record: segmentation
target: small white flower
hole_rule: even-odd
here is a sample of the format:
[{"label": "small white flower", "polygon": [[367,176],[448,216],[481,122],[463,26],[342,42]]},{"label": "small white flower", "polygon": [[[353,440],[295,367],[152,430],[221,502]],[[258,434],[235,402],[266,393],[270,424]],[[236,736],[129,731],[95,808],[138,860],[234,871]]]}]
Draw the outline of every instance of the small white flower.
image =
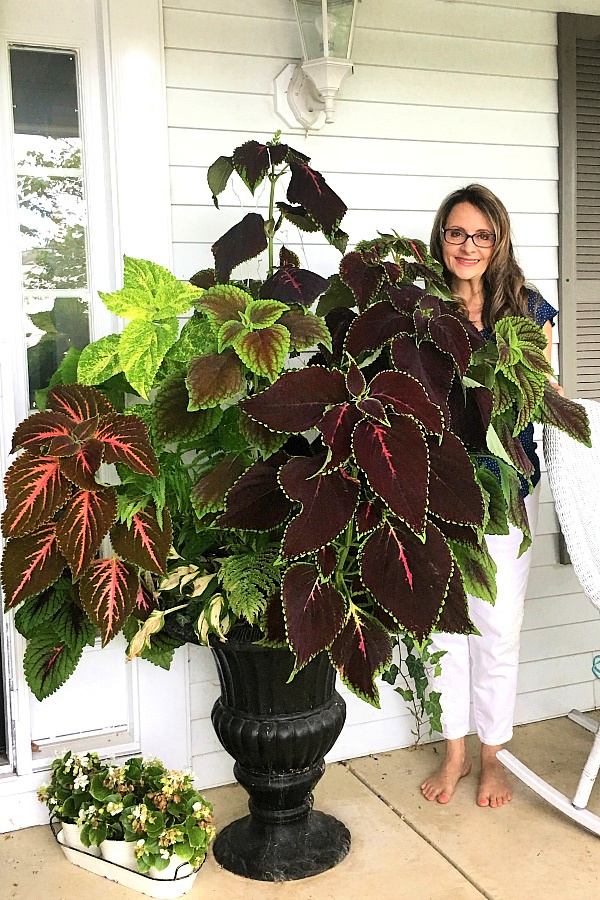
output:
[{"label": "small white flower", "polygon": [[145,845],[145,839],[140,839],[136,842],[136,846],[141,847]]},{"label": "small white flower", "polygon": [[192,808],[195,812],[199,811],[203,809],[203,804],[199,801],[198,801],[194,803]]},{"label": "small white flower", "polygon": [[160,850],[160,856],[164,859],[169,859],[170,855],[169,851],[165,848]]},{"label": "small white flower", "polygon": [[74,779],[74,786],[75,790],[83,790],[88,786],[89,782],[89,777],[82,772]]}]

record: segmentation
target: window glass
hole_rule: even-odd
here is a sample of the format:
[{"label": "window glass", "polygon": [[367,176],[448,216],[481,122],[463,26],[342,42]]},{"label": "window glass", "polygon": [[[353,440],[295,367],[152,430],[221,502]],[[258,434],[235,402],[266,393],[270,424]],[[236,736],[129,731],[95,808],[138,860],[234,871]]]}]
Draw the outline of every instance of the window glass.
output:
[{"label": "window glass", "polygon": [[47,386],[50,378],[72,347],[80,351],[89,341],[89,302],[87,252],[87,215],[83,177],[76,56],[73,52],[12,47],[10,51],[15,163],[18,192],[23,306],[28,363],[30,402],[34,407],[36,391]]}]

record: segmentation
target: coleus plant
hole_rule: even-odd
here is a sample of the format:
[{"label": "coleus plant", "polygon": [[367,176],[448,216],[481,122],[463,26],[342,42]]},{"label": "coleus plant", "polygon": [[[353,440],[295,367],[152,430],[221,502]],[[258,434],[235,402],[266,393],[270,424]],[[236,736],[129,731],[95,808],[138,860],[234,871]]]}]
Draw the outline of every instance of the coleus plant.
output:
[{"label": "coleus plant", "polygon": [[[390,235],[360,246],[341,261],[339,282],[330,288],[337,297],[343,285],[351,292],[355,307],[332,308],[326,317],[332,329],[333,352],[324,351],[305,368],[283,373],[272,386],[240,403],[243,412],[274,433],[304,434],[315,428],[318,436],[306,442],[300,455],[289,456],[284,449],[252,465],[230,488],[218,526],[260,532],[281,528],[282,590],[271,601],[263,622],[268,639],[290,644],[298,669],[324,649],[349,687],[369,702],[379,702],[375,680],[391,663],[392,635],[402,631],[421,644],[433,629],[470,634],[467,592],[493,602],[495,595],[495,566],[485,547],[484,533],[507,533],[509,521],[529,535],[525,508],[519,492],[519,476],[532,474],[515,435],[530,421],[544,421],[565,429],[579,440],[590,441],[583,408],[559,396],[546,382],[545,338],[537,325],[519,317],[499,324],[496,343],[486,347],[480,333],[441,296],[446,290],[424,247]],[[490,459],[502,466],[500,484],[485,466]],[[426,290],[412,284],[415,269],[425,281]],[[320,306],[331,303],[325,294]]]},{"label": "coleus plant", "polygon": [[[39,698],[52,693],[76,665],[85,644],[94,641],[97,628],[105,645],[120,629],[136,607],[145,608],[145,595],[139,574],[140,570],[164,574],[171,541],[171,526],[167,509],[159,516],[151,504],[133,514],[128,522],[117,519],[117,490],[98,477],[101,464],[119,464],[141,475],[157,477],[158,464],[143,422],[136,416],[117,413],[104,395],[94,388],[75,384],[55,387],[48,393],[46,410],[30,416],[14,432],[12,451],[23,450],[5,475],[6,508],[2,517],[2,530],[7,541],[2,560],[2,580],[7,610],[26,602],[20,611],[21,628],[34,630],[26,652],[25,671]],[[109,535],[115,553],[99,560],[97,554],[105,536]],[[50,619],[52,627],[36,633],[35,624]],[[47,593],[54,586],[51,599]]]},{"label": "coleus plant", "polygon": [[[74,670],[86,642],[94,642],[97,627],[106,643],[122,628],[131,641],[145,620],[152,631],[169,546],[190,565],[207,558],[211,573],[218,569],[228,604],[252,620],[278,583],[269,541],[246,539],[210,527],[204,517],[220,510],[227,487],[258,457],[279,448],[286,439],[263,428],[240,411],[236,401],[274,381],[289,357],[318,344],[331,350],[330,333],[322,318],[308,309],[327,286],[327,280],[301,266],[298,257],[282,245],[275,265],[275,236],[284,222],[293,222],[305,232],[319,232],[341,250],[348,239],[339,226],[347,207],[309,164],[309,159],[276,139],[267,144],[251,141],[214,163],[207,176],[215,200],[235,172],[253,193],[265,179],[270,186],[267,216],[252,212],[213,245],[215,268],[196,273],[191,284],[181,283],[167,269],[147,261],[125,257],[123,288],[100,296],[109,311],[127,321],[124,330],[89,344],[81,353],[72,347],[51,380],[50,390],[36,392],[37,412],[16,430],[14,448],[26,450],[10,470],[6,484],[8,506],[2,524],[7,544],[2,567],[7,609],[17,609],[16,625],[29,642],[24,665],[30,686],[39,700],[56,690]],[[164,632],[154,634],[141,654],[167,668],[180,641]],[[266,250],[266,279],[229,281],[232,269]],[[211,611],[219,631],[219,596],[213,584],[205,594],[200,608]],[[97,477],[101,463],[115,463],[119,484],[106,485]],[[223,486],[207,494],[201,479],[217,467]],[[112,562],[96,557],[106,534],[113,545]],[[283,176],[290,176],[284,202],[276,204],[276,187]],[[138,452],[144,442],[145,465],[125,450],[130,441]],[[140,400],[123,415],[124,394]],[[237,557],[242,569],[224,564]],[[181,331],[179,318],[188,317]]]}]

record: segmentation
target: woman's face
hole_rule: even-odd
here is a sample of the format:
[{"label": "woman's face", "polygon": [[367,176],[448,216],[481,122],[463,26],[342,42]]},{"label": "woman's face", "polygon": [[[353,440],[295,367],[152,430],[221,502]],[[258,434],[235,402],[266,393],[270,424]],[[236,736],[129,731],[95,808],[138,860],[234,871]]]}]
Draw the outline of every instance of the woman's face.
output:
[{"label": "woman's face", "polygon": [[[463,244],[453,244],[442,241],[444,263],[455,279],[462,281],[479,280],[486,270],[494,250],[494,246],[484,247],[475,246],[472,238],[468,238]],[[444,225],[444,229],[460,229],[470,235],[480,232],[494,235],[494,230],[490,222],[477,207],[468,202],[463,202],[454,206],[450,212]]]}]

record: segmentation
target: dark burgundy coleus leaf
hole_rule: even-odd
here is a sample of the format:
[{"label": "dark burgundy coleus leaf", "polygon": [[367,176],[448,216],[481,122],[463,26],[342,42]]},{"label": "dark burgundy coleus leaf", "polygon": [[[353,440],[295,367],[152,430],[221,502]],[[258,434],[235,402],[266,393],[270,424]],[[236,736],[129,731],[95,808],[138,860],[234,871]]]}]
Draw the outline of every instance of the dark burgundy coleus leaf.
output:
[{"label": "dark burgundy coleus leaf", "polygon": [[368,397],[359,401],[356,405],[357,409],[366,416],[384,424],[389,425],[390,423],[385,408],[379,399]]},{"label": "dark burgundy coleus leaf", "polygon": [[429,507],[432,513],[445,520],[462,525],[470,525],[477,528],[482,527],[485,509],[483,498],[479,484],[476,479],[472,462],[462,442],[451,432],[445,431],[441,444],[434,438],[428,439],[430,467],[429,492]]},{"label": "dark burgundy coleus leaf", "polygon": [[543,402],[539,405],[541,420],[544,424],[552,425],[566,431],[574,438],[587,446],[591,446],[589,422],[585,408],[581,405],[561,396],[548,382],[544,387]]},{"label": "dark burgundy coleus leaf", "polygon": [[47,589],[57,580],[67,563],[58,546],[55,522],[40,526],[35,532],[22,537],[9,540],[6,544],[2,558],[1,573],[6,609],[11,609],[26,599]]},{"label": "dark burgundy coleus leaf", "polygon": [[315,232],[319,230],[319,226],[310,218],[303,206],[294,206],[283,202],[279,202],[275,204],[283,216],[298,228],[303,231],[309,233]]},{"label": "dark burgundy coleus leaf", "polygon": [[319,225],[324,235],[330,239],[335,237],[339,225],[347,210],[346,206],[338,195],[329,187],[321,174],[313,169],[306,163],[290,161],[291,177],[287,192],[287,198],[291,203],[303,206],[310,218]]},{"label": "dark burgundy coleus leaf", "polygon": [[242,454],[231,453],[222,458],[211,472],[199,479],[192,488],[191,495],[192,504],[197,513],[201,516],[208,512],[216,512],[223,508],[225,496],[235,482],[243,473],[246,466]]},{"label": "dark burgundy coleus leaf", "polygon": [[327,407],[334,404],[343,402],[348,398],[344,377],[338,370],[330,371],[317,365],[306,368],[283,373],[274,384],[261,393],[243,401],[240,406],[248,415],[275,431],[292,432],[302,432],[317,425]]},{"label": "dark burgundy coleus leaf", "polygon": [[428,319],[428,328],[432,341],[443,351],[447,353],[453,358],[460,373],[464,375],[471,359],[471,343],[461,321],[453,316],[448,314]]},{"label": "dark burgundy coleus leaf", "polygon": [[437,317],[446,314],[448,311],[445,303],[441,298],[426,293],[418,300],[418,308],[425,317]]},{"label": "dark burgundy coleus leaf", "polygon": [[346,613],[344,599],[337,589],[329,581],[322,581],[318,569],[314,565],[303,562],[288,569],[282,582],[282,597],[288,640],[295,654],[298,670],[318,653],[329,646],[342,627]]},{"label": "dark burgundy coleus leaf", "polygon": [[394,285],[402,279],[404,272],[404,268],[402,265],[388,261],[383,261],[382,264],[385,270],[387,279],[392,286]]},{"label": "dark burgundy coleus leaf", "polygon": [[374,705],[379,707],[379,694],[374,679],[388,667],[392,659],[392,648],[389,634],[376,621],[361,615],[357,611],[350,615],[342,630],[333,642],[330,649],[330,658],[337,669],[343,682],[361,697]]},{"label": "dark burgundy coleus leaf", "polygon": [[270,597],[265,613],[262,620],[262,626],[264,630],[267,641],[277,644],[286,644],[287,639],[281,594],[278,592]]},{"label": "dark burgundy coleus leaf", "polygon": [[[370,264],[365,260],[365,254],[358,251],[354,251],[345,255],[340,264],[340,275],[343,281],[351,290],[356,300],[357,305],[360,311],[364,311],[378,293],[384,283],[386,275],[385,270],[380,263]],[[356,356],[355,352],[347,351]]]},{"label": "dark burgundy coleus leaf", "polygon": [[98,486],[96,475],[103,459],[104,449],[102,442],[96,439],[91,439],[79,447],[78,451],[73,455],[63,457],[60,461],[60,468],[64,475],[81,488],[85,490],[96,490]]},{"label": "dark burgundy coleus leaf", "polygon": [[381,524],[382,518],[382,506],[374,501],[362,501],[358,506],[355,517],[356,530],[359,538],[371,532]]},{"label": "dark burgundy coleus leaf", "polygon": [[315,457],[297,457],[288,461],[281,470],[279,476],[281,486],[289,498],[302,504],[302,510],[288,525],[281,550],[284,556],[293,557],[317,550],[334,540],[348,524],[355,510],[359,492],[359,483],[340,469],[330,474],[317,474],[322,468],[325,458],[325,454]]},{"label": "dark burgundy coleus leaf", "polygon": [[429,521],[427,525],[424,544],[413,532],[399,524],[393,525],[388,522],[384,524],[369,537],[363,549],[360,560],[362,580],[378,602],[401,626],[420,640],[427,636],[437,621],[453,568],[453,559],[449,548],[439,529]]},{"label": "dark burgundy coleus leaf", "polygon": [[72,437],[78,442],[82,443],[95,438],[100,420],[100,416],[94,416],[93,418],[86,420],[75,425],[72,429]]},{"label": "dark burgundy coleus leaf", "polygon": [[321,346],[321,352],[325,360],[328,365],[340,365],[344,356],[344,346],[347,333],[349,328],[356,317],[356,313],[352,310],[348,308],[335,308],[326,314],[325,320],[332,339],[332,348],[331,352]]},{"label": "dark burgundy coleus leaf", "polygon": [[491,391],[484,387],[464,389],[460,381],[456,379],[453,384],[447,401],[450,415],[450,426],[452,430],[472,452],[485,452],[487,446],[486,437],[491,418],[493,398]]},{"label": "dark burgundy coleus leaf", "polygon": [[278,481],[278,467],[285,456],[277,454],[266,461],[258,461],[237,480],[227,495],[225,513],[215,522],[219,528],[238,528],[253,531],[264,531],[269,530],[283,523],[292,509],[292,504],[281,488]]},{"label": "dark burgundy coleus leaf", "polygon": [[113,526],[110,533],[110,537],[113,548],[120,556],[140,567],[155,573],[164,575],[166,571],[167,556],[171,547],[172,539],[172,530],[170,514],[166,508],[162,512],[162,524],[158,518],[155,505],[152,501],[146,507],[134,514],[131,518],[131,524],[119,523]]},{"label": "dark burgundy coleus leaf", "polygon": [[249,444],[261,450],[264,456],[268,456],[280,449],[287,439],[284,433],[271,431],[265,426],[249,417],[248,415],[240,411],[239,424],[241,434],[248,440]]},{"label": "dark burgundy coleus leaf", "polygon": [[296,253],[282,244],[279,251],[279,268],[292,267],[300,267],[300,258]]},{"label": "dark burgundy coleus leaf", "polygon": [[248,213],[245,217],[217,240],[211,249],[215,260],[215,273],[218,283],[228,282],[233,269],[240,264],[256,257],[267,248],[267,240],[265,232],[265,225],[263,217],[257,213]]},{"label": "dark burgundy coleus leaf", "polygon": [[454,366],[449,357],[430,342],[422,342],[418,347],[409,336],[400,336],[392,343],[392,356],[395,367],[401,372],[405,372],[415,377],[424,387],[431,400],[441,407],[442,411],[446,410],[446,403],[454,375]]},{"label": "dark burgundy coleus leaf", "polygon": [[345,403],[333,406],[324,414],[317,426],[323,437],[323,441],[331,451],[331,456],[325,469],[330,470],[338,467],[347,461],[352,451],[351,439],[354,428],[363,416],[354,403]]},{"label": "dark burgundy coleus leaf", "polygon": [[459,568],[455,563],[453,572],[449,582],[446,595],[441,613],[436,625],[436,630],[440,632],[464,634],[473,634],[474,626],[469,616],[468,601]]},{"label": "dark burgundy coleus leaf", "polygon": [[443,534],[447,540],[476,549],[480,545],[480,540],[476,529],[470,526],[462,525],[439,518],[433,513],[429,511],[435,524]]},{"label": "dark burgundy coleus leaf", "polygon": [[73,486],[61,471],[59,458],[49,456],[37,456],[27,452],[17,459],[8,470],[5,481],[7,504],[2,516],[2,532],[6,538],[20,537],[32,531],[42,523],[48,521],[67,501],[72,494]]},{"label": "dark burgundy coleus leaf", "polygon": [[262,285],[260,291],[260,297],[264,299],[274,299],[289,304],[298,304],[305,307],[310,307],[317,298],[323,293],[327,286],[327,279],[309,270],[292,266],[286,266],[275,271]]},{"label": "dark burgundy coleus leaf", "polygon": [[280,164],[285,158],[288,149],[286,145],[264,145],[252,139],[233,150],[232,159],[234,168],[253,194],[257,186],[263,181],[271,166]]},{"label": "dark burgundy coleus leaf", "polygon": [[93,387],[79,384],[70,384],[68,385],[60,385],[50,390],[47,396],[47,408],[65,415],[77,423],[81,423],[90,419],[112,413],[116,410],[102,392]]},{"label": "dark burgundy coleus leaf", "polygon": [[374,377],[369,386],[369,397],[378,400],[383,404],[390,407],[398,414],[412,415],[421,423],[427,431],[442,435],[443,421],[439,408],[429,398],[422,384],[415,378],[405,373],[399,372],[387,371],[380,373]]},{"label": "dark burgundy coleus leaf", "polygon": [[206,290],[216,285],[216,281],[214,269],[208,268],[209,269],[198,270],[189,280],[192,285]]},{"label": "dark burgundy coleus leaf", "polygon": [[460,311],[446,305],[445,308],[445,312],[457,318],[460,323],[466,332],[470,342],[472,351],[474,352],[485,345],[485,340],[481,333],[471,321]]},{"label": "dark burgundy coleus leaf", "polygon": [[406,416],[392,416],[390,427],[368,420],[360,421],[354,431],[352,440],[355,459],[358,465],[365,473],[371,487],[382,499],[390,509],[418,533],[424,532],[427,503],[427,489],[429,473],[428,453],[422,432],[417,424]]},{"label": "dark burgundy coleus leaf", "polygon": [[324,578],[330,578],[335,570],[337,563],[337,555],[335,549],[330,545],[323,547],[316,553],[316,562],[320,572]]},{"label": "dark burgundy coleus leaf", "polygon": [[526,453],[520,440],[513,437],[511,428],[507,423],[501,420],[498,420],[493,424],[497,434],[506,452],[514,466],[519,472],[529,478],[534,473],[533,465]]},{"label": "dark burgundy coleus leaf", "polygon": [[346,338],[345,347],[346,352],[354,358],[358,358],[363,352],[380,348],[393,338],[401,334],[412,334],[414,330],[414,325],[412,317],[405,313],[398,312],[390,302],[384,300],[375,303],[355,318],[350,327]]},{"label": "dark burgundy coleus leaf", "polygon": [[353,360],[346,375],[346,384],[348,391],[352,396],[357,397],[361,396],[365,390],[366,386],[366,382],[364,376],[359,368]]},{"label": "dark burgundy coleus leaf", "polygon": [[412,316],[418,304],[425,294],[422,289],[413,284],[401,283],[403,284],[389,285],[385,285],[385,292],[395,309],[400,312],[406,313]]}]

